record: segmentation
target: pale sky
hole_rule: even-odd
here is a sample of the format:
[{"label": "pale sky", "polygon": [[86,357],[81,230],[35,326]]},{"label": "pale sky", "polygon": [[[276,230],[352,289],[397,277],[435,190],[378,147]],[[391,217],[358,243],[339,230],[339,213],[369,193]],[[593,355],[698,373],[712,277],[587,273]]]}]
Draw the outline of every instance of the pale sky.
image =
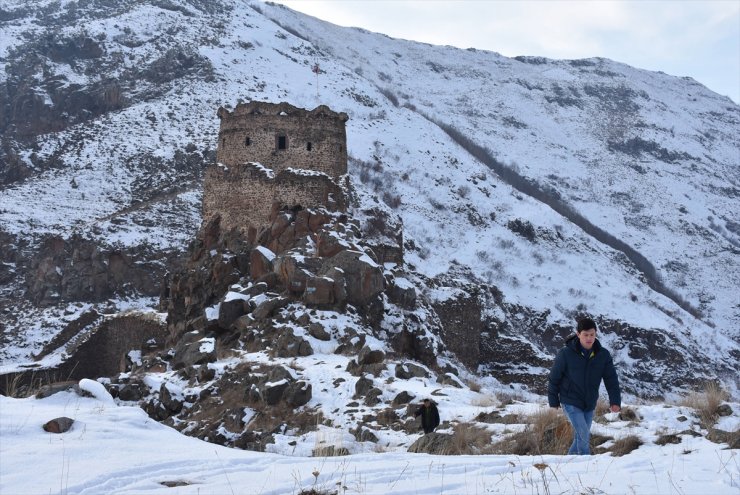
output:
[{"label": "pale sky", "polygon": [[731,97],[736,103],[740,102],[740,0],[494,0],[280,0],[275,2],[338,25],[360,27],[394,37],[442,45],[490,50],[506,56],[529,55],[560,59],[604,57],[640,68],[668,73],[677,76],[690,76],[717,93]]}]

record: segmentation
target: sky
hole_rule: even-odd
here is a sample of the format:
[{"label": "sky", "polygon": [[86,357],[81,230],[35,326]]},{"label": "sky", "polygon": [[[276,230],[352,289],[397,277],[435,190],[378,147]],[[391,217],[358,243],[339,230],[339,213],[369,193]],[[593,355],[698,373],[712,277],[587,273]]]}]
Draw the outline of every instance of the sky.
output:
[{"label": "sky", "polygon": [[442,45],[490,50],[506,56],[530,55],[559,59],[604,57],[643,69],[664,72],[678,77],[689,76],[718,93],[740,102],[740,0],[585,1],[492,0],[281,0],[277,2],[296,10],[342,26],[360,27],[394,37]]},{"label": "sky", "polygon": [[[62,392],[43,399],[0,397],[0,492],[4,495],[62,494],[91,495],[157,494],[168,495],[296,495],[302,492],[374,495],[437,495],[581,493],[652,495],[737,494],[740,482],[737,451],[706,440],[703,436],[679,435],[680,443],[655,444],[659,432],[678,433],[692,427],[689,422],[681,422],[681,415],[692,415],[686,407],[667,407],[662,404],[636,406],[637,425],[616,419],[616,412],[605,415],[605,423],[595,423],[592,430],[622,438],[635,434],[644,444],[623,457],[614,457],[607,453],[590,456],[442,455],[413,454],[394,446],[337,457],[309,457],[311,450],[322,443],[357,450],[359,443],[351,444],[351,435],[342,436],[323,430],[296,437],[294,450],[281,453],[263,453],[227,448],[184,435],[149,418],[140,407],[116,402],[100,383],[85,379],[78,386],[94,397],[82,397],[72,392]],[[41,426],[59,416],[75,420],[69,432],[48,434]],[[739,427],[738,413],[722,419],[718,427],[728,432]],[[422,435],[410,434],[408,443]],[[737,411],[740,404],[731,403],[732,410]],[[513,404],[507,407],[538,407]]]}]

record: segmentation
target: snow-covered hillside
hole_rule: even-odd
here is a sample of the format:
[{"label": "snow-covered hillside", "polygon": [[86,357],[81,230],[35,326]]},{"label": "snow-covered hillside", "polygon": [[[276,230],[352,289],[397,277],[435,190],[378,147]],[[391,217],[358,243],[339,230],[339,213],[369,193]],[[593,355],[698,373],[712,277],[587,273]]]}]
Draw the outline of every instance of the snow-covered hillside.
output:
[{"label": "snow-covered hillside", "polygon": [[[0,257],[5,316],[2,364],[14,365],[28,358],[87,304],[104,304],[120,311],[139,299],[134,290],[94,301],[47,297],[44,309],[20,301],[40,268],[32,262],[45,235],[69,239],[76,233],[105,249],[130,250],[145,244],[154,254],[183,252],[199,225],[202,168],[213,160],[218,124],[216,109],[249,100],[284,101],[308,109],[323,103],[350,116],[347,126],[349,166],[358,201],[355,210],[376,206],[398,214],[403,221],[406,261],[411,269],[429,277],[449,272],[500,288],[507,303],[543,315],[546,322],[569,325],[574,315],[585,312],[668,336],[685,344],[688,354],[733,367],[740,335],[738,198],[740,173],[740,107],[693,81],[640,70],[604,59],[558,61],[532,57],[512,59],[489,52],[430,46],[331,25],[275,5],[243,1],[152,0],[117,3],[1,0],[2,37],[0,42],[3,149],[1,153],[0,235],[7,247]],[[444,131],[450,127],[537,189],[572,207],[574,212],[636,251],[650,263],[673,298],[655,291],[645,272],[617,248],[600,241],[572,219],[518,187],[469,150],[471,144]],[[633,361],[625,348],[615,358],[627,368]],[[515,334],[521,329],[513,322],[501,327]],[[317,62],[322,70],[318,76],[310,69]],[[696,309],[694,317],[677,304]]]},{"label": "snow-covered hillside", "polygon": [[[685,407],[639,406],[640,424],[632,425],[610,418],[598,431],[622,439],[633,436],[645,444],[626,456],[558,456],[476,455],[454,456],[405,453],[394,444],[377,451],[337,457],[304,457],[304,453],[321,444],[342,445],[356,451],[355,441],[319,430],[277,453],[260,453],[231,449],[189,438],[151,420],[137,407],[115,404],[99,384],[88,380],[79,387],[95,392],[98,398],[80,397],[68,391],[43,399],[16,399],[0,396],[2,415],[0,453],[0,492],[10,494],[76,493],[80,494],[197,493],[284,495],[289,494],[438,494],[513,493],[688,494],[734,494],[738,488],[737,451],[724,449],[704,439],[682,434],[678,443],[660,441],[661,436],[684,429],[680,415],[690,414]],[[63,434],[46,433],[40,426],[59,416],[75,420],[70,430]],[[725,429],[738,428],[737,415],[723,419]],[[510,411],[537,410],[535,405],[513,404]],[[403,439],[404,443],[419,436],[415,433]],[[46,466],[42,477],[38,471],[40,465]]]}]

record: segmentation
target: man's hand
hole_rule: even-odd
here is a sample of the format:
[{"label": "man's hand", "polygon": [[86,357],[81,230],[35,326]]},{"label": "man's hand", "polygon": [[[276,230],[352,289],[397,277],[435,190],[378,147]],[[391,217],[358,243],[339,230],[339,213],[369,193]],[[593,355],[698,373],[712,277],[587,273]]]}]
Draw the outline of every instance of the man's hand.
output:
[{"label": "man's hand", "polygon": [[612,404],[610,407],[611,412],[616,413],[620,412],[621,408],[619,405]]}]

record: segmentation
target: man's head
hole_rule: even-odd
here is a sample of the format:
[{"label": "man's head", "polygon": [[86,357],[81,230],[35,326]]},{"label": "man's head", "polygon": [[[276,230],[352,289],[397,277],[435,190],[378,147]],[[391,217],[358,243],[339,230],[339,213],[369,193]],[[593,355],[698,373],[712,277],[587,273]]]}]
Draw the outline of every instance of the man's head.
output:
[{"label": "man's head", "polygon": [[581,347],[587,350],[591,349],[596,339],[596,324],[591,318],[584,318],[579,320],[577,326],[577,334]]},{"label": "man's head", "polygon": [[429,407],[431,404],[430,398],[429,400],[428,398],[423,400],[423,404],[425,407]]}]

